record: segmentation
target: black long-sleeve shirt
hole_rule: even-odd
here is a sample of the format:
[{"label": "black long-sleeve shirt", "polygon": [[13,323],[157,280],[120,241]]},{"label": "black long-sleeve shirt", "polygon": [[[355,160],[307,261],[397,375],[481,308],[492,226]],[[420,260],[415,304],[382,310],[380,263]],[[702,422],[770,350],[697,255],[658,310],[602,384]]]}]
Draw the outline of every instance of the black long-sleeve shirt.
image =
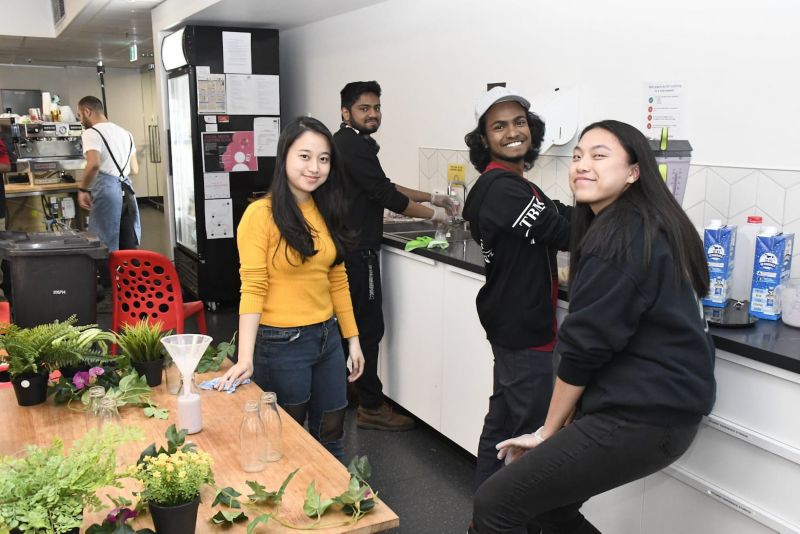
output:
[{"label": "black long-sleeve shirt", "polygon": [[620,411],[632,419],[656,425],[666,426],[695,423],[712,409],[715,397],[714,350],[697,297],[689,284],[675,281],[673,256],[664,233],[659,231],[652,244],[651,260],[647,269],[643,268],[643,231],[639,225],[640,231],[631,242],[629,259],[623,262],[610,260],[591,254],[581,257],[570,290],[569,314],[560,327],[556,350],[562,357],[557,375],[568,384],[586,387],[579,406],[583,413],[611,410]]},{"label": "black long-sleeve shirt", "polygon": [[357,249],[376,249],[380,247],[383,230],[383,208],[399,213],[405,212],[409,203],[409,198],[399,192],[383,171],[377,156],[379,146],[368,136],[359,134],[354,129],[343,126],[334,135],[335,144],[343,160],[346,173],[345,184],[345,195],[348,205],[345,222],[349,228],[359,232]]}]

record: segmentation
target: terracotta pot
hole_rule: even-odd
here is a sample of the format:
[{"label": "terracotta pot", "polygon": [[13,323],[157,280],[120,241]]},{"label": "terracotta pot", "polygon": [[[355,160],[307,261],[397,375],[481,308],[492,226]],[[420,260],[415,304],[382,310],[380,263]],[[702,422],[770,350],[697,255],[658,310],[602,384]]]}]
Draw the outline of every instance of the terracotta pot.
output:
[{"label": "terracotta pot", "polygon": [[13,386],[19,406],[31,406],[40,404],[45,402],[47,398],[47,391],[48,377],[46,374],[24,373],[12,379]]},{"label": "terracotta pot", "polygon": [[156,534],[194,534],[196,529],[197,515],[200,498],[199,494],[193,501],[184,504],[171,506],[163,506],[153,502],[149,502],[148,506],[155,528]]},{"label": "terracotta pot", "polygon": [[153,387],[160,385],[162,381],[163,363],[164,363],[163,358],[152,361],[145,361],[141,362],[131,361],[133,367],[139,375],[144,375],[146,379],[148,386]]}]

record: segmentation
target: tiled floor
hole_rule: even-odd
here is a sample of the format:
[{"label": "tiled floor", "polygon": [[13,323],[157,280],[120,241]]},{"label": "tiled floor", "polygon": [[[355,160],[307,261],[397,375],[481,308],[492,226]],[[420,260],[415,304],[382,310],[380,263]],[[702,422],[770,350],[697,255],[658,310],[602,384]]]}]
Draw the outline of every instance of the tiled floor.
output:
[{"label": "tiled floor", "polygon": [[[408,432],[392,433],[357,429],[355,422],[355,409],[348,410],[345,441],[346,456],[365,455],[369,457],[373,473],[371,483],[381,497],[400,517],[401,527],[391,532],[414,534],[448,534],[465,532],[471,513],[472,485],[474,462],[471,456],[425,426]],[[141,209],[143,232],[142,247],[162,253],[167,253],[168,240],[164,214],[144,204]],[[230,339],[237,326],[238,316],[235,306],[229,305],[214,313],[207,312],[206,316],[210,335],[216,340]],[[98,307],[98,323],[107,328],[111,324],[110,310],[107,297]],[[187,324],[187,331],[193,331],[193,325]]]}]

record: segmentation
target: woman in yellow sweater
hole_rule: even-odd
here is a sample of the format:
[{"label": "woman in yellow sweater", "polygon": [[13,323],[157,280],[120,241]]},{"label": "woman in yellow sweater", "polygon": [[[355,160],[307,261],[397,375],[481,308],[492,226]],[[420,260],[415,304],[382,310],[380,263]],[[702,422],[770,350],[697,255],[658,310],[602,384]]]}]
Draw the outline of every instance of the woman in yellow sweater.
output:
[{"label": "woman in yellow sweater", "polygon": [[[279,403],[301,426],[308,419],[309,432],[340,460],[345,461],[342,439],[346,404],[346,365],[350,370],[348,381],[355,381],[362,373],[363,361],[343,260],[345,252],[343,218],[342,169],[330,131],[315,118],[301,117],[289,124],[279,138],[276,167],[269,195],[248,206],[238,227],[241,287],[238,362],[225,373],[219,387],[250,377],[264,390],[276,392]],[[350,355],[346,362],[341,337],[347,338]]]}]

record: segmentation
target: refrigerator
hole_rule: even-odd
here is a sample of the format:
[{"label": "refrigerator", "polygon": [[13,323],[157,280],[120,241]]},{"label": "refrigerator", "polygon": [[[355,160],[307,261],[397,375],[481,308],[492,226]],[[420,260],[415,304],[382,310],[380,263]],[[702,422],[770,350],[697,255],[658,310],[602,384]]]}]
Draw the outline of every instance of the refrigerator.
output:
[{"label": "refrigerator", "polygon": [[168,136],[170,179],[169,212],[173,228],[175,265],[184,293],[205,302],[209,310],[214,310],[222,303],[239,301],[239,262],[235,231],[248,204],[268,189],[275,166],[275,146],[280,127],[279,68],[278,31],[272,30],[188,25],[164,38],[162,45],[162,61],[167,72],[169,123]]}]

